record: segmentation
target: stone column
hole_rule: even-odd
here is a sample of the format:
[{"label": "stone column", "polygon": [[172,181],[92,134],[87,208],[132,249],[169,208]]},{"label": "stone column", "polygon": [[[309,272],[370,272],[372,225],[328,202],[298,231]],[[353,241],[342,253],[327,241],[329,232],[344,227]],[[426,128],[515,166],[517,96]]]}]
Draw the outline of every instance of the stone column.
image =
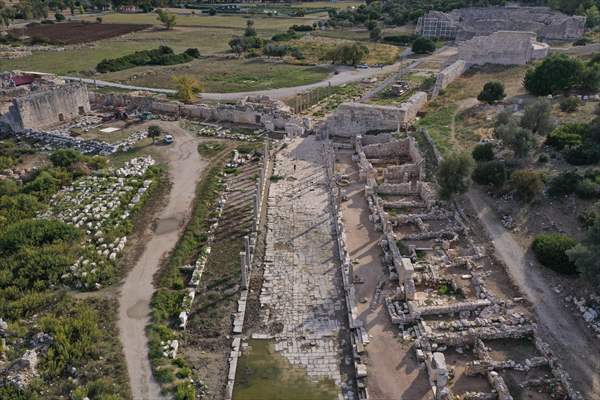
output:
[{"label": "stone column", "polygon": [[241,270],[241,288],[243,289],[247,289],[248,287],[248,270],[247,265],[246,252],[240,252]]}]

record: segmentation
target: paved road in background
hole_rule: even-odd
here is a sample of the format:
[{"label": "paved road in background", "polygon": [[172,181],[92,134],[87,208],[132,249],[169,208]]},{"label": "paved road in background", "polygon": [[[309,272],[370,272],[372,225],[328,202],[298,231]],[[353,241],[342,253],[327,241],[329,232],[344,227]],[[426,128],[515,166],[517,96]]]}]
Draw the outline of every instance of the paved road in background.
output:
[{"label": "paved road in background", "polygon": [[[320,87],[337,86],[370,78],[383,73],[388,73],[399,72],[404,63],[406,58],[412,54],[409,48],[401,53],[399,62],[379,68],[374,67],[372,68],[361,69],[345,66],[340,66],[336,67],[337,74],[332,74],[328,79],[311,84],[285,88],[229,93],[200,93],[201,99],[212,100],[237,100],[250,95],[266,95],[277,99],[292,97],[300,93]],[[81,82],[99,87],[109,87],[118,89],[129,90],[145,91],[164,94],[175,94],[176,90],[168,89],[154,88],[123,84],[115,82],[70,76],[61,76],[62,79]]]}]

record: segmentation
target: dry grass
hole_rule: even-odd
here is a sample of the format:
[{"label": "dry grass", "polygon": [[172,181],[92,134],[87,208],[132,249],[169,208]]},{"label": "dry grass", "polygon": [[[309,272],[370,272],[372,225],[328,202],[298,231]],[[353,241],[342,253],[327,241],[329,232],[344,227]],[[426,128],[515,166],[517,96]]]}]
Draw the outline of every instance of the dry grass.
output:
[{"label": "dry grass", "polygon": [[[315,37],[307,36],[303,38],[287,42],[290,46],[294,46],[299,48],[305,56],[305,60],[294,60],[290,57],[289,62],[317,64],[324,63],[327,52],[339,45],[347,43],[350,44],[354,42],[349,40],[319,37]],[[396,46],[376,43],[365,43],[369,50],[369,54],[365,62],[368,64],[393,64],[397,59],[402,49]]]}]

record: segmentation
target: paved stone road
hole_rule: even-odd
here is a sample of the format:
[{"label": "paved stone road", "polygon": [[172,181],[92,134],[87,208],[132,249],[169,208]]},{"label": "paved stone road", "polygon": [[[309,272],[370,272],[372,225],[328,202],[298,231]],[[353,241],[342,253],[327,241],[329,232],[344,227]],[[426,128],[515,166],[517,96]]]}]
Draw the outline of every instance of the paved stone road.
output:
[{"label": "paved stone road", "polygon": [[273,175],[285,178],[271,185],[269,196],[267,243],[263,289],[260,298],[265,326],[275,341],[275,349],[283,355],[294,365],[303,366],[314,381],[328,377],[341,386],[342,378],[340,366],[343,356],[340,344],[341,339],[347,332],[344,327],[344,306],[342,301],[341,278],[334,240],[329,201],[321,155],[322,144],[313,137],[293,140],[277,157]]}]

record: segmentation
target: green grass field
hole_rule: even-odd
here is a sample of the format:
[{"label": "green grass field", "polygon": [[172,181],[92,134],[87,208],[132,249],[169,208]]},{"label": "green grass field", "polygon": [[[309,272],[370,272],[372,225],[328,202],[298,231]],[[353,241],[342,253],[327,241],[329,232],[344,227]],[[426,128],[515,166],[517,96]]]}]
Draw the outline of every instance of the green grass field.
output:
[{"label": "green grass field", "polygon": [[208,58],[194,61],[190,63],[174,66],[142,67],[101,75],[101,79],[120,82],[134,85],[165,88],[174,88],[173,75],[191,75],[201,82],[206,92],[233,92],[269,89],[296,86],[316,82],[327,78],[330,69],[322,67],[299,66],[277,63],[266,63],[260,60],[246,59],[226,59]]}]

